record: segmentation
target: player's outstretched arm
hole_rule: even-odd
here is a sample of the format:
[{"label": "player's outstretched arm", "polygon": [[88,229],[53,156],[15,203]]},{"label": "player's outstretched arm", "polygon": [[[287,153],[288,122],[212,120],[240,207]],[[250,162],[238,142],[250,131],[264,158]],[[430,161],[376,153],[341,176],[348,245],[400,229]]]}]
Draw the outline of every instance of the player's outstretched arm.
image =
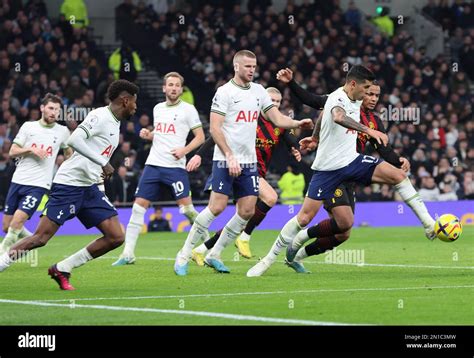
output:
[{"label": "player's outstretched arm", "polygon": [[14,143],[13,143],[10,149],[9,154],[10,157],[13,158],[21,157],[29,155],[33,155],[42,160],[46,158],[48,156],[47,152],[43,149],[36,147],[34,147],[24,148]]},{"label": "player's outstretched arm", "polygon": [[312,94],[300,86],[293,78],[293,72],[290,68],[286,68],[280,70],[277,74],[277,79],[282,82],[287,84],[290,90],[302,103],[311,107],[317,109],[323,108],[328,96],[326,95],[318,95]]},{"label": "player's outstretched arm", "polygon": [[379,131],[370,128],[364,125],[350,117],[346,115],[346,111],[342,108],[338,106],[332,108],[331,112],[333,121],[344,127],[349,129],[353,129],[359,132],[367,134],[371,137],[375,139],[380,144],[387,145],[388,139],[387,135]]},{"label": "player's outstretched arm", "polygon": [[197,148],[202,144],[204,143],[205,137],[202,127],[198,127],[193,129],[192,130],[194,137],[185,147],[172,149],[171,153],[175,156],[176,159],[180,159]]},{"label": "player's outstretched arm", "polygon": [[86,141],[88,134],[79,126],[71,135],[67,141],[67,145],[72,148],[77,152],[90,160],[98,165],[102,167],[106,166],[108,162],[107,158],[101,155],[90,148]]},{"label": "player's outstretched arm", "polygon": [[295,135],[289,131],[285,131],[282,137],[283,141],[286,145],[288,149],[297,162],[300,162],[302,158],[300,152],[297,148],[299,147],[298,142],[298,141]]},{"label": "player's outstretched arm", "polygon": [[210,152],[212,148],[214,148],[215,143],[212,137],[213,136],[210,136],[199,149],[196,153],[188,162],[186,168],[186,170],[190,172],[195,170],[199,168],[200,167],[202,158],[209,152]]},{"label": "player's outstretched arm", "polygon": [[232,176],[238,176],[241,174],[241,170],[240,165],[234,155],[231,149],[228,145],[225,138],[222,128],[225,118],[225,116],[215,112],[211,111],[210,118],[210,133],[213,139],[221,151],[227,159],[227,163],[229,170],[229,174]]},{"label": "player's outstretched arm", "polygon": [[300,149],[301,150],[305,150],[312,151],[316,149],[318,145],[319,140],[319,136],[321,128],[322,121],[323,111],[321,111],[316,121],[315,126],[313,130],[312,136],[304,138],[299,141]]},{"label": "player's outstretched arm", "polygon": [[286,129],[292,129],[296,128],[307,129],[313,129],[313,124],[312,120],[308,118],[298,121],[293,119],[288,116],[282,114],[276,107],[272,107],[263,115],[271,121],[278,127]]}]

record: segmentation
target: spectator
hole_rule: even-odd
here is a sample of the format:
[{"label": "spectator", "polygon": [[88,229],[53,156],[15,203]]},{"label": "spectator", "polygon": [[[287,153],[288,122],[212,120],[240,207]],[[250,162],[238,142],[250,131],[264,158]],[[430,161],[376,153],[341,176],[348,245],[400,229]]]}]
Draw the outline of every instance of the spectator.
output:
[{"label": "spectator", "polygon": [[376,25],[383,34],[390,38],[394,35],[394,24],[392,19],[388,16],[390,12],[390,11],[389,7],[383,6],[379,15],[379,16],[373,19],[374,24]]},{"label": "spectator", "polygon": [[163,218],[163,211],[161,207],[157,206],[154,213],[151,217],[151,219],[149,223],[148,224],[148,232],[168,232],[172,231],[170,223],[167,219]]},{"label": "spectator", "polygon": [[423,201],[435,201],[439,200],[440,191],[436,185],[435,180],[430,176],[426,176],[422,178],[421,190],[420,188],[419,193],[419,194]]},{"label": "spectator", "polygon": [[89,26],[89,21],[88,17],[87,8],[83,0],[64,0],[63,4],[62,4],[60,9],[60,13],[64,15],[66,20],[70,22],[71,25],[75,28],[81,28]]},{"label": "spectator", "polygon": [[116,30],[116,40],[124,40],[123,35],[130,33],[133,22],[134,17],[136,14],[136,9],[134,3],[133,5],[133,0],[125,0],[115,8]]},{"label": "spectator", "polygon": [[278,182],[278,186],[281,190],[280,197],[282,204],[295,204],[302,203],[303,199],[303,193],[305,186],[305,181],[303,173],[298,173],[295,166],[287,166],[287,172],[284,174],[282,176]]},{"label": "spectator", "polygon": [[347,23],[349,23],[358,33],[360,30],[360,24],[362,16],[359,10],[356,6],[354,1],[351,0],[349,3],[348,8],[345,14],[345,18]]},{"label": "spectator", "polygon": [[112,203],[113,202],[115,206],[116,205],[133,202],[134,198],[134,188],[133,178],[129,178],[128,172],[126,166],[120,166],[118,170],[114,174],[110,184],[106,185],[107,195]]},{"label": "spectator", "polygon": [[111,55],[109,59],[109,68],[113,71],[115,79],[125,79],[132,82],[135,82],[137,77],[137,73],[141,71],[142,67],[141,60],[136,51],[133,51],[129,44],[125,43],[119,48],[114,51]]}]

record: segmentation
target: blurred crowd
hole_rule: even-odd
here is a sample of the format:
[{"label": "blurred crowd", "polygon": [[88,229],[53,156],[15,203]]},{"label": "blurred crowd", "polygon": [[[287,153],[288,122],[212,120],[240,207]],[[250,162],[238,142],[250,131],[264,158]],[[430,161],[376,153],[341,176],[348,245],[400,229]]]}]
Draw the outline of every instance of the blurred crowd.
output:
[{"label": "blurred crowd", "polygon": [[[275,86],[281,89],[284,97],[281,110],[298,118],[316,118],[319,111],[303,105],[281,84],[276,81],[275,74],[280,68],[289,67],[293,69],[296,81],[312,93],[323,94],[331,92],[342,84],[349,66],[364,63],[376,73],[382,92],[377,111],[388,114],[385,118],[390,141],[397,152],[410,160],[412,166],[410,176],[425,200],[474,199],[474,124],[472,111],[474,71],[474,36],[472,4],[462,1],[430,1],[422,11],[444,27],[451,58],[441,55],[435,58],[427,58],[424,46],[418,46],[408,32],[396,28],[393,36],[381,35],[353,1],[344,12],[335,1],[304,1],[298,6],[289,0],[283,11],[277,13],[271,5],[271,0],[249,1],[247,10],[236,0],[216,1],[190,0],[177,10],[172,1],[148,1],[125,0],[115,9],[117,37],[135,50],[146,63],[155,50],[179,59],[174,65],[177,72],[192,73],[204,86],[189,88],[198,95],[208,90],[211,97],[217,87],[229,80],[233,73],[232,58],[235,51],[244,48],[251,49],[259,57],[255,81],[265,86]],[[69,108],[95,107],[104,105],[106,88],[117,75],[109,69],[106,57],[94,41],[87,26],[71,26],[64,14],[55,20],[48,16],[43,0],[31,0],[22,6],[19,1],[5,0],[0,5],[0,93],[2,100],[0,111],[0,200],[2,204],[14,166],[8,155],[9,144],[23,122],[40,118],[38,100],[48,91],[61,95]],[[152,125],[151,108],[141,107],[132,122],[123,123],[120,146],[111,160],[117,171],[106,189],[115,203],[131,201],[150,146],[138,137],[139,129]],[[387,186],[375,185],[358,189],[357,197],[359,201],[395,200],[394,192]],[[270,169],[277,178],[285,173],[288,163],[296,165],[281,147]],[[308,179],[311,174],[309,167],[315,153],[305,153],[298,169]],[[192,175],[193,194],[199,199],[204,172]],[[203,122],[207,122],[209,107],[198,106]],[[67,116],[63,120],[72,130],[78,124],[74,121],[67,121]],[[417,115],[402,115],[407,108],[415,109]],[[158,71],[165,65],[148,61]],[[302,137],[311,133],[296,133]]]}]

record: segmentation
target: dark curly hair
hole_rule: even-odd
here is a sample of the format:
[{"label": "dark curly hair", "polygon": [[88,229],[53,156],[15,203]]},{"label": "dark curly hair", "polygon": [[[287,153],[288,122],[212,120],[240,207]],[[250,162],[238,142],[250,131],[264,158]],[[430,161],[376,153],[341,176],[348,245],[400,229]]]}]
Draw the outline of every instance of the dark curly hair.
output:
[{"label": "dark curly hair", "polygon": [[117,80],[111,83],[107,91],[107,96],[111,102],[112,101],[113,101],[119,97],[122,92],[126,92],[130,95],[133,96],[139,92],[139,87],[133,83],[129,81],[120,79],[122,80]]}]

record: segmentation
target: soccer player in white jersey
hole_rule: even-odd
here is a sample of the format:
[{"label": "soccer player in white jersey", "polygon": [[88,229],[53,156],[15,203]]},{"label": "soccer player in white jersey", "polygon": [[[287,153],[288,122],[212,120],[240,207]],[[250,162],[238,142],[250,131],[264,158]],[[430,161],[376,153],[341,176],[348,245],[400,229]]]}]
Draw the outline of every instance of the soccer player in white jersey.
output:
[{"label": "soccer player in white jersey", "polygon": [[211,134],[216,144],[214,152],[212,175],[212,190],[208,206],[197,216],[184,245],[177,255],[174,268],[176,274],[182,276],[186,275],[193,248],[198,241],[203,239],[208,233],[208,229],[213,220],[226,208],[229,197],[232,192],[237,204],[237,212],[225,226],[219,239],[206,257],[205,263],[219,272],[229,272],[228,268],[224,265],[220,258],[221,253],[225,247],[235,240],[242,231],[253,214],[259,191],[257,160],[255,146],[257,121],[261,111],[277,126],[283,128],[312,128],[313,124],[310,119],[296,121],[280,113],[278,109],[274,106],[269,95],[263,86],[252,82],[256,67],[256,55],[249,50],[241,50],[235,54],[233,61],[235,73],[233,79],[218,88],[212,102],[210,117],[210,128]]},{"label": "soccer player in white jersey", "polygon": [[[154,130],[142,129],[140,135],[143,139],[152,140],[152,146],[135,194],[135,199],[129,223],[126,231],[124,251],[118,260],[111,265],[120,266],[134,263],[136,259],[134,253],[135,247],[144,222],[144,216],[152,201],[158,201],[159,195],[160,183],[170,187],[181,212],[193,223],[198,214],[193,205],[190,195],[190,186],[188,174],[186,170],[186,155],[201,145],[204,141],[205,137],[197,110],[194,106],[181,100],[184,79],[178,72],[170,72],[164,76],[163,91],[166,97],[166,101],[156,105],[153,110],[154,124]],[[186,146],[186,140],[191,130],[194,137]]]},{"label": "soccer player in white jersey", "polygon": [[3,229],[7,234],[0,246],[0,254],[4,253],[17,241],[32,234],[24,226],[25,222],[33,215],[41,202],[43,196],[51,187],[55,161],[59,150],[63,148],[66,159],[73,151],[67,147],[66,142],[70,134],[68,128],[56,123],[59,117],[62,104],[61,98],[48,92],[41,102],[40,110],[42,114],[41,120],[24,122],[15,138],[9,152],[11,158],[18,158],[17,164],[7,196],[5,206],[3,220]]},{"label": "soccer player in white jersey", "polygon": [[76,151],[71,157],[62,164],[54,178],[49,199],[38,226],[34,234],[19,241],[7,252],[0,256],[0,272],[5,270],[16,260],[31,250],[45,245],[65,222],[77,216],[86,228],[97,227],[104,235],[91,243],[86,247],[49,268],[48,273],[59,285],[62,290],[73,290],[74,288],[69,282],[70,274],[73,268],[81,266],[90,260],[99,257],[121,245],[124,240],[124,235],[118,219],[117,212],[106,196],[99,189],[97,184],[102,176],[109,177],[115,169],[110,165],[109,160],[118,144],[120,132],[120,120],[125,120],[135,113],[138,88],[135,84],[125,80],[116,80],[108,87],[108,97],[110,101],[110,105],[98,108],[90,112],[85,119],[71,135],[66,143]]},{"label": "soccer player in white jersey", "polygon": [[[335,190],[342,182],[353,181],[366,185],[373,182],[393,185],[395,189],[408,206],[413,210],[425,227],[425,232],[428,237],[434,237],[434,221],[423,202],[403,170],[395,167],[387,162],[371,156],[357,153],[356,142],[358,132],[364,133],[373,138],[380,144],[387,145],[388,141],[386,134],[370,128],[360,123],[360,106],[365,95],[375,79],[373,73],[364,66],[356,65],[347,73],[345,85],[330,94],[325,104],[321,123],[319,147],[312,168],[314,172],[303,204],[298,214],[286,223],[267,255],[247,272],[247,277],[261,276],[276,260],[277,255],[288,246],[286,260],[291,263],[299,249],[309,238],[305,229],[318,212],[324,200],[331,198]],[[323,237],[339,234],[344,232],[332,218],[327,224],[319,228],[319,236]],[[301,230],[306,235],[297,235]]]}]

